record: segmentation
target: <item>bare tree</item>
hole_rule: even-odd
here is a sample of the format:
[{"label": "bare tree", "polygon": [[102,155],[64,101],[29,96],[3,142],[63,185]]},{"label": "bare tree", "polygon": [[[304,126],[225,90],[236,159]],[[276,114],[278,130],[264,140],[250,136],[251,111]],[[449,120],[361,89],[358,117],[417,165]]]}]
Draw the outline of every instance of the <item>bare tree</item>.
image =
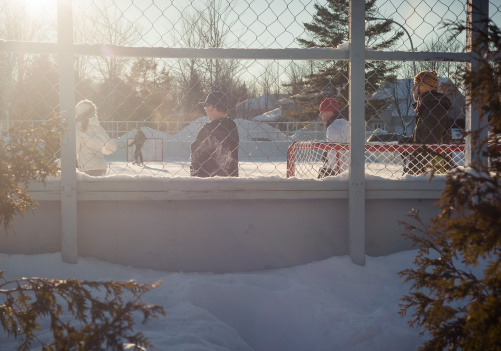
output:
[{"label": "bare tree", "polygon": [[[96,8],[96,14],[95,29],[91,34],[95,42],[100,43],[111,44],[119,46],[133,46],[138,43],[142,36],[140,27],[137,25],[126,20],[116,7],[108,7],[104,5],[98,5]],[[127,58],[118,58],[111,55],[105,57],[97,62],[97,68],[105,79],[112,82],[117,80],[122,76],[127,65],[132,61]]]},{"label": "bare tree", "polygon": [[[129,58],[115,57],[111,52],[102,56],[77,61],[78,77],[79,82],[88,81],[99,84],[98,91],[94,96],[104,119],[118,120],[130,116],[130,109],[126,102],[130,95],[134,93],[134,88],[126,85],[124,78],[129,71],[133,61]],[[94,2],[93,11],[82,11],[78,16],[76,34],[76,40],[93,44],[100,43],[121,46],[135,46],[142,37],[142,30],[140,26],[127,20],[116,6],[109,6],[104,2]]]},{"label": "bare tree", "polygon": [[[413,83],[412,79],[396,79],[396,77],[392,77],[389,81],[390,86],[389,88],[393,102],[395,107],[395,111],[398,115],[400,119],[402,128],[402,134],[407,136],[409,126],[414,122],[414,118],[409,118],[409,111],[412,111],[413,98],[411,90]],[[393,110],[392,113],[393,116]]]},{"label": "bare tree", "polygon": [[289,90],[286,92],[292,95],[300,94],[300,87],[303,86],[305,73],[307,68],[302,61],[296,62],[298,61],[291,61],[287,67],[286,66],[285,72],[288,82],[284,83],[284,87],[285,87]]},{"label": "bare tree", "polygon": [[263,107],[267,110],[271,109],[271,96],[273,95],[276,97],[272,100],[276,102],[276,98],[281,92],[280,75],[278,66],[276,62],[268,62],[264,67],[262,72],[259,78],[259,84],[262,90],[262,95],[264,95],[265,101],[264,100],[265,106]]},{"label": "bare tree", "polygon": [[[202,100],[204,96],[204,88],[203,77],[204,71],[201,63],[201,59],[195,59],[183,59],[177,60],[177,68],[178,66],[177,77],[178,81],[177,88],[177,99],[181,110],[186,119],[190,120],[200,116],[201,111],[194,110],[194,103]],[[179,43],[183,46],[188,47],[202,47],[201,39],[197,34],[195,27],[199,19],[196,13],[187,13],[179,23],[182,35],[177,39],[175,31],[171,41]]]},{"label": "bare tree", "polygon": [[[420,70],[432,70],[436,71],[439,77],[450,77],[454,82],[455,78],[458,74],[463,63],[448,61],[423,61],[419,62],[419,66]],[[459,52],[463,51],[464,47],[457,41],[445,41],[437,37],[436,37],[423,44],[423,51],[438,52]]]},{"label": "bare tree", "polygon": [[[4,40],[27,41],[38,41],[43,39],[50,30],[50,22],[48,18],[44,23],[38,19],[31,18],[24,7],[17,2],[9,2],[0,8],[0,37]],[[0,107],[1,111],[5,111],[9,103],[13,101],[15,92],[15,86],[23,85],[25,79],[29,68],[35,56],[30,54],[0,53]]]},{"label": "bare tree", "polygon": [[[196,15],[198,18],[195,28],[196,34],[200,39],[201,47],[212,48],[218,48],[223,47],[230,30],[235,25],[236,20],[230,20],[230,9],[235,5],[235,0],[206,0],[205,4],[199,8],[195,8]],[[208,59],[203,61],[207,73],[209,90],[221,90],[221,78],[223,71],[227,71],[232,66],[231,63],[216,59]]]},{"label": "bare tree", "polygon": [[[199,59],[179,60],[180,91],[179,95],[183,98],[180,102],[184,105],[184,111],[193,114],[192,108],[188,104],[198,100],[186,101],[185,97],[199,96],[201,92],[206,92],[217,90],[225,91],[228,95],[232,105],[244,100],[248,96],[246,85],[240,77],[244,67],[241,62],[234,60],[206,59]],[[203,4],[192,8],[192,12],[184,15],[180,22],[182,37],[172,39],[176,44],[180,44],[185,47],[206,48],[217,48],[226,46],[229,34],[236,34],[232,30],[237,20],[231,18],[231,10],[235,5],[235,0],[206,0]],[[195,90],[189,92],[185,89]]]},{"label": "bare tree", "polygon": [[[96,58],[87,56],[74,55],[74,59],[76,92],[78,100],[91,98],[93,90],[92,88],[93,82],[100,79],[102,80],[101,74],[95,69],[96,63],[95,65]],[[74,10],[75,15],[73,18],[73,37],[75,43],[91,43],[95,40],[92,39],[92,33],[95,29],[94,21],[89,20],[83,10],[75,5]]]}]

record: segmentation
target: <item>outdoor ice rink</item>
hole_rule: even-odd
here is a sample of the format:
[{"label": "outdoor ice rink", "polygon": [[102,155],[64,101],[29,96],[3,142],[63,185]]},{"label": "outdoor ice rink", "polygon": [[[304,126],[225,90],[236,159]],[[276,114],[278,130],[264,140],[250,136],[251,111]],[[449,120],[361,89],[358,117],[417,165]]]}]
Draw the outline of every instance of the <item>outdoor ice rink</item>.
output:
[{"label": "outdoor ice rink", "polygon": [[[166,177],[190,177],[190,161],[166,162],[145,162],[143,166],[138,166],[129,162],[111,161],[109,165],[107,176],[143,176]],[[239,178],[245,178],[272,177],[287,178],[287,162],[245,161],[247,162],[239,162]],[[403,163],[397,158],[392,160],[392,163],[366,162],[366,174],[388,179],[402,179],[415,176],[403,175]],[[300,174],[296,174],[296,178],[309,179],[317,179],[318,171],[322,166],[321,161],[313,164],[309,165],[309,170]],[[342,177],[344,180],[343,174],[335,177]],[[464,164],[458,164],[459,167]]]},{"label": "outdoor ice rink", "polygon": [[[143,167],[132,164],[132,162],[125,162],[113,161],[109,163],[109,170],[106,176],[123,175],[133,176],[140,175],[162,177],[190,177],[190,161],[166,162],[145,162]],[[257,162],[239,162],[239,177],[254,177],[271,176],[286,177],[287,162]]]}]

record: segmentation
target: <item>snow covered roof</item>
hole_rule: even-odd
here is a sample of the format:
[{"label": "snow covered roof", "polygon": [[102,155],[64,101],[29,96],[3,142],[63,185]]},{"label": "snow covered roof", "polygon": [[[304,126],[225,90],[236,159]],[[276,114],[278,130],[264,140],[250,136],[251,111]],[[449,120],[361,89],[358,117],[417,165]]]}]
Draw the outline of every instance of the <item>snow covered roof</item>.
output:
[{"label": "snow covered roof", "polygon": [[320,94],[316,93],[310,93],[308,94],[298,94],[279,100],[278,103],[279,105],[290,104],[294,103],[296,98],[312,98],[312,99],[318,96]]},{"label": "snow covered roof", "polygon": [[[413,85],[413,78],[408,78],[406,79],[398,79],[393,83],[387,83],[382,86],[377,92],[372,95],[372,99],[382,99],[393,98],[394,94],[399,99],[403,99],[407,98],[412,99],[413,102],[411,89]],[[439,77],[439,91],[444,92],[442,91],[449,90],[449,86],[454,86],[454,84],[450,78],[446,77]],[[457,94],[461,94],[459,91]]]},{"label": "snow covered roof", "polygon": [[395,95],[399,99],[412,98],[412,94],[411,89],[413,85],[413,78],[407,79],[398,79],[393,83],[387,83],[382,86],[377,92],[372,95],[372,98],[380,100],[391,98]]},{"label": "snow covered roof", "polygon": [[[405,102],[403,102],[399,104],[400,113],[401,112],[403,116],[414,116],[415,114],[414,108],[413,108],[412,104],[409,104]],[[391,115],[394,117],[396,117],[400,116],[396,107],[392,112]]]},{"label": "snow covered roof", "polygon": [[[394,100],[395,98],[399,100],[399,109],[403,116],[414,116],[415,112],[412,106],[413,100],[411,89],[414,83],[412,78],[407,79],[398,79],[393,83],[388,83],[382,86],[377,92],[372,95],[373,99],[383,100],[384,99]],[[456,89],[454,84],[450,78],[446,77],[439,77],[439,91],[443,92],[447,91],[449,97],[451,93],[452,95],[451,99],[454,105],[464,103],[464,96]],[[391,116],[395,117],[400,115],[395,105],[390,108],[392,108]]]}]

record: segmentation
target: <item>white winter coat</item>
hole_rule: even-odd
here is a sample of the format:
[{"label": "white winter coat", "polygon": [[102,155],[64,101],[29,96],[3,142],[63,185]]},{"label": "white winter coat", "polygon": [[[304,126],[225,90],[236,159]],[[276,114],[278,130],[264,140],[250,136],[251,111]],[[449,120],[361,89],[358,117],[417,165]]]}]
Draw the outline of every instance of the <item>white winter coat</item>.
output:
[{"label": "white winter coat", "polygon": [[100,170],[106,170],[108,166],[103,154],[110,154],[116,150],[116,144],[108,135],[105,130],[101,127],[98,119],[95,115],[89,118],[88,127],[86,131],[82,131],[82,122],[76,122],[76,149],[78,165],[81,171]]},{"label": "white winter coat", "polygon": [[[350,133],[350,128],[349,124],[347,120],[343,118],[338,118],[333,121],[327,128],[326,137],[328,142],[345,143],[349,143]],[[349,169],[349,151],[344,151],[330,150],[328,156],[328,160],[327,167],[333,169],[339,169],[339,173],[343,172]]]}]

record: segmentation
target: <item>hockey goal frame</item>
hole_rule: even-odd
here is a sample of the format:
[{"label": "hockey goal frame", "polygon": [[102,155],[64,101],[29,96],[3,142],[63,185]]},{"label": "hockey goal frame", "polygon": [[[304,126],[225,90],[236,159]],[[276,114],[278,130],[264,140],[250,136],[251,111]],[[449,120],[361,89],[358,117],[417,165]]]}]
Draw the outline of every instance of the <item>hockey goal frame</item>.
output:
[{"label": "hockey goal frame", "polygon": [[[302,150],[318,150],[319,153],[326,151],[336,150],[338,153],[337,157],[338,161],[337,168],[339,171],[340,163],[339,151],[349,151],[349,144],[344,143],[322,142],[294,141],[289,147],[287,151],[287,179],[296,176],[296,152]],[[425,146],[429,149],[438,152],[464,152],[465,148],[463,144],[398,144],[373,143],[375,144],[365,144],[365,152],[377,153],[380,152],[396,152],[400,154],[407,153],[417,150]]]}]

